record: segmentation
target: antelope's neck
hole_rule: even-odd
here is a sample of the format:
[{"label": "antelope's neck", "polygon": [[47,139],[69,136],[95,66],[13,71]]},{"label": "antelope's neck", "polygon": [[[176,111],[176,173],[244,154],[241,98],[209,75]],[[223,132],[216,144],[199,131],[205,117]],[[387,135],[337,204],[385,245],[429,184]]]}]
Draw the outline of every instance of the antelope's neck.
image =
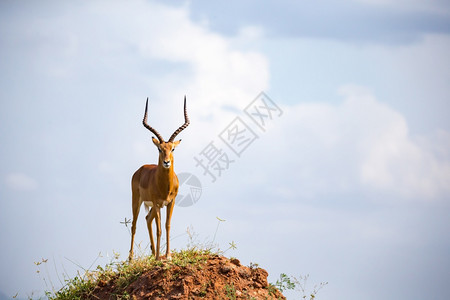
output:
[{"label": "antelope's neck", "polygon": [[162,164],[159,164],[157,170],[157,175],[156,177],[158,182],[158,186],[159,186],[161,191],[164,192],[168,192],[168,193],[172,190],[174,185],[174,181],[173,178],[175,174],[173,168],[173,163],[171,163],[171,166],[167,169],[162,166]]}]

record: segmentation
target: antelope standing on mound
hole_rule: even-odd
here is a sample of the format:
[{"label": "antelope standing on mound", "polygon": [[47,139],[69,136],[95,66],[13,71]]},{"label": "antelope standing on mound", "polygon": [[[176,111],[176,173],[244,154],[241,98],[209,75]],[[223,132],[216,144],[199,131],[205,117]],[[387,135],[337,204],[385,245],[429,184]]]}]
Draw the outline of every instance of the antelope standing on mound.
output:
[{"label": "antelope standing on mound", "polygon": [[[143,202],[147,210],[151,207],[150,211],[146,217],[148,230],[150,237],[152,254],[155,256],[156,260],[160,260],[161,216],[160,209],[167,205],[166,225],[166,259],[171,259],[170,246],[170,223],[179,184],[178,179],[173,168],[173,152],[182,140],[174,141],[176,136],[190,124],[187,114],[186,105],[186,96],[184,99],[184,113],[185,123],[174,132],[166,143],[161,135],[153,128],[147,124],[148,97],[147,99],[143,121],[143,125],[159,138],[152,137],[152,141],[159,151],[159,160],[157,165],[144,165],[137,170],[132,177],[132,211],[133,215],[132,228],[131,246],[129,254],[129,260],[133,259],[133,250],[136,224],[141,206]],[[157,236],[156,249],[153,236],[152,223],[155,218],[156,222],[156,236]]]}]

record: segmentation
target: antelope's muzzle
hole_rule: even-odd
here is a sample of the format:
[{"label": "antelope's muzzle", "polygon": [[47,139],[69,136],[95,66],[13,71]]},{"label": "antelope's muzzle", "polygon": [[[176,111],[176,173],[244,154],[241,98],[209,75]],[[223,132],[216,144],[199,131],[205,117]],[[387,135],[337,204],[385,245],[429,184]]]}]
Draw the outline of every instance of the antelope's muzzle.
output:
[{"label": "antelope's muzzle", "polygon": [[171,161],[169,160],[167,161],[163,161],[163,167],[165,168],[169,168],[171,165]]}]

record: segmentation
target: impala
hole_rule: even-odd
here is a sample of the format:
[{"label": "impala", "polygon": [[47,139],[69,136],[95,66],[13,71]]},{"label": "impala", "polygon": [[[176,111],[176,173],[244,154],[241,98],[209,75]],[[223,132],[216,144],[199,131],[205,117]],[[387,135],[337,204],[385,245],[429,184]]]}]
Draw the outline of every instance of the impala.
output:
[{"label": "impala", "polygon": [[[170,223],[179,184],[178,179],[174,171],[173,166],[174,159],[172,153],[182,140],[174,141],[176,136],[190,124],[186,109],[186,96],[184,99],[184,113],[185,123],[174,132],[166,143],[161,135],[153,128],[147,124],[147,120],[148,98],[147,97],[143,122],[144,127],[151,131],[157,138],[152,137],[152,141],[159,151],[159,159],[157,165],[144,165],[137,170],[132,177],[132,210],[133,216],[132,227],[131,246],[129,254],[129,260],[133,259],[133,250],[136,225],[141,205],[144,203],[147,212],[150,206],[151,208],[146,217],[147,225],[150,237],[152,254],[155,256],[156,260],[160,259],[161,218],[160,209],[167,205],[166,221],[165,225],[166,229],[166,259],[171,259],[170,246]],[[152,223],[154,219],[156,222],[156,249],[153,236]]]}]

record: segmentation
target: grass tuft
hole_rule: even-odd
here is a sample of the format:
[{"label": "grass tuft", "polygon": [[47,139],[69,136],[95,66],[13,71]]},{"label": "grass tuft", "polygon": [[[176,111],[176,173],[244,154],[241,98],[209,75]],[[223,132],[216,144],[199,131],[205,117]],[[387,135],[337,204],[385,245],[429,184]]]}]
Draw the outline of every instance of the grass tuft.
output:
[{"label": "grass tuft", "polygon": [[67,279],[65,285],[59,290],[55,292],[46,292],[46,296],[51,300],[85,299],[90,297],[97,286],[103,286],[108,284],[114,287],[114,294],[117,299],[126,299],[130,297],[126,291],[127,287],[144,273],[149,271],[156,267],[170,268],[174,266],[184,267],[188,265],[198,267],[207,262],[208,256],[215,255],[208,250],[188,249],[189,250],[174,251],[172,254],[172,260],[168,261],[156,261],[154,256],[143,256],[135,258],[131,262],[115,260],[103,267],[99,266],[93,271],[86,271],[84,275],[80,274],[71,279]]}]

